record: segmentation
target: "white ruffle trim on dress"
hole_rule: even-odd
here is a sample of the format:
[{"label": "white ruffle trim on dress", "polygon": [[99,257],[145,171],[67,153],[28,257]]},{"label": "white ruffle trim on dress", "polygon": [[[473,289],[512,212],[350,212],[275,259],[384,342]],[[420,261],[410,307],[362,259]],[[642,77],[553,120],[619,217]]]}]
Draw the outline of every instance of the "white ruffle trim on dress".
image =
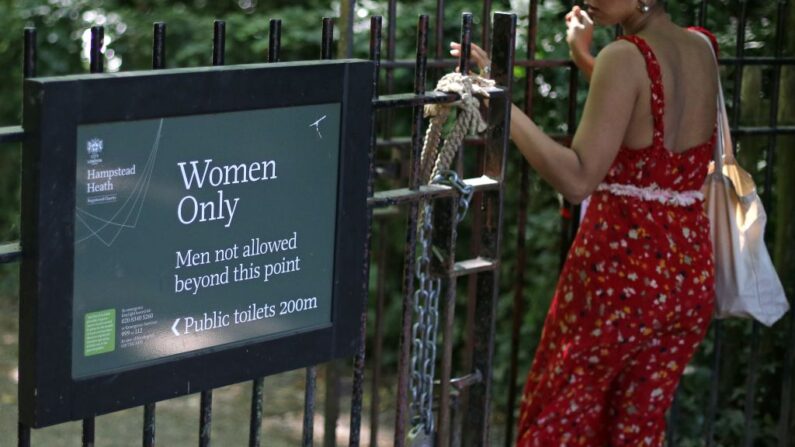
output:
[{"label": "white ruffle trim on dress", "polygon": [[697,190],[678,191],[660,188],[655,185],[644,187],[640,187],[628,184],[606,183],[600,183],[597,188],[598,191],[606,191],[614,195],[632,197],[647,201],[654,201],[666,204],[680,206],[688,206],[705,199],[702,192]]}]

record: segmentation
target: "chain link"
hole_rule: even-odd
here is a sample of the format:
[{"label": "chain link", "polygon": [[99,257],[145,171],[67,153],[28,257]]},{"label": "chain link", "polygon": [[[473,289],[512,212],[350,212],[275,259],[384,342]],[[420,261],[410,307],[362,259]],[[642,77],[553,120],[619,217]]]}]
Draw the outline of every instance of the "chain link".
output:
[{"label": "chain link", "polygon": [[456,218],[456,224],[461,222],[467,214],[474,190],[472,186],[467,184],[461,179],[456,171],[452,170],[442,170],[433,178],[432,183],[439,184],[445,184],[457,190],[459,194],[458,211]]},{"label": "chain link", "polygon": [[[431,200],[425,200],[423,206],[418,232],[419,253],[417,258],[415,276],[419,283],[414,293],[414,323],[412,328],[411,387],[412,424],[415,428],[422,427],[425,435],[431,435],[435,428],[433,409],[433,384],[435,373],[437,338],[439,322],[439,299],[441,288],[441,278],[431,274],[431,250],[433,214],[433,208]],[[448,185],[459,192],[458,210],[454,226],[462,221],[468,210],[474,189],[463,182],[455,171],[445,169],[432,179],[432,183]],[[417,435],[416,430],[412,430],[413,436]]]}]

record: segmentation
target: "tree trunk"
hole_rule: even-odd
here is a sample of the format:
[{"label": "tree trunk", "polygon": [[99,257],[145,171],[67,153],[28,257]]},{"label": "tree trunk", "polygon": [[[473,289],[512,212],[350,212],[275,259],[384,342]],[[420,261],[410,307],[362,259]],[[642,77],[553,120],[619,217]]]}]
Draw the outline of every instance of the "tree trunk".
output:
[{"label": "tree trunk", "polygon": [[356,3],[355,0],[342,0],[340,3],[340,14],[337,20],[338,34],[338,43],[337,50],[338,58],[349,58],[353,57],[353,26]]}]

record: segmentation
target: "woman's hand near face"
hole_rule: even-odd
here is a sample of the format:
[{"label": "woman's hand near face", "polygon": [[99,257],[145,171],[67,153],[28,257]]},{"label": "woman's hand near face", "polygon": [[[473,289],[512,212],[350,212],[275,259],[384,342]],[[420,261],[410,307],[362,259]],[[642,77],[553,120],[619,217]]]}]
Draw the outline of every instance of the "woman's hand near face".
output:
[{"label": "woman's hand near face", "polygon": [[566,41],[569,46],[572,59],[589,81],[593,71],[595,60],[590,51],[593,37],[594,23],[587,13],[578,6],[574,6],[570,12],[565,16],[565,20],[567,28]]},{"label": "woman's hand near face", "polygon": [[[470,47],[470,62],[475,64],[478,66],[481,76],[488,78],[491,70],[491,62],[485,50],[484,50],[476,44],[472,43]],[[461,56],[461,44],[457,42],[450,42],[450,54],[457,58]]]}]

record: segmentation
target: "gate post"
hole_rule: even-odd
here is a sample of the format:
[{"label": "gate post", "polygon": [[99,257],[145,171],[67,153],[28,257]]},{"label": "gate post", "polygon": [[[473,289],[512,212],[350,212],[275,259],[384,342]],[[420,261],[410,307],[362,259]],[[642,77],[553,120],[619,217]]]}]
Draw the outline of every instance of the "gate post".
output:
[{"label": "gate post", "polygon": [[[515,14],[495,13],[491,52],[493,77],[504,90],[504,94],[491,98],[488,110],[489,129],[486,137],[484,157],[484,175],[499,180],[499,189],[483,192],[480,257],[498,261],[500,254],[503,195],[503,176],[510,129],[511,93],[515,44],[516,18]],[[475,319],[474,333],[470,335],[473,340],[473,370],[483,374],[483,382],[472,387],[469,392],[469,405],[465,410],[464,445],[479,446],[489,445],[489,422],[490,416],[492,369],[494,346],[496,303],[498,292],[498,273],[496,269],[477,273]]]}]

